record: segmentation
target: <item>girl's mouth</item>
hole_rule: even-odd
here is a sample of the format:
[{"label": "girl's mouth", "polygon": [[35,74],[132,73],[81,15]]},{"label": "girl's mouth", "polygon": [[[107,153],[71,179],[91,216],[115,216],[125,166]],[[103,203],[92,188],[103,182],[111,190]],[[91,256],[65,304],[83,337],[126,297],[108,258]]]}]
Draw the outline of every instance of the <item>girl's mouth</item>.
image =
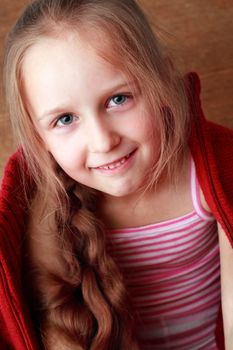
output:
[{"label": "girl's mouth", "polygon": [[97,167],[95,168],[96,170],[109,171],[114,171],[114,170],[122,167],[132,156],[136,151],[135,149],[134,151],[133,151],[127,155],[111,163],[106,164],[102,166]]}]

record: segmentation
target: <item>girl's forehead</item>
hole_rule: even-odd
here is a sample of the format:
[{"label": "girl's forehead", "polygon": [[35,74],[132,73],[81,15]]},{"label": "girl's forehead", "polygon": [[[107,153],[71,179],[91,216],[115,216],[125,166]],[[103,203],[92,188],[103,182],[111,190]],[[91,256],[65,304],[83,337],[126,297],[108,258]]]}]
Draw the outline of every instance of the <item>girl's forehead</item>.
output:
[{"label": "girl's forehead", "polygon": [[[45,57],[50,55],[55,51],[60,52],[58,51],[66,50],[70,51],[70,55],[72,55],[73,51],[80,52],[80,54],[84,54],[92,59],[101,61],[104,60],[115,67],[118,59],[116,54],[112,52],[113,50],[112,45],[109,40],[105,38],[100,44],[100,36],[96,33],[87,33],[83,34],[77,31],[73,30],[64,30],[63,33],[60,29],[49,34],[37,37],[25,52],[25,57],[33,55],[35,56],[39,53]],[[119,61],[123,61],[120,58]]]},{"label": "girl's forehead", "polygon": [[[45,101],[52,100],[60,101],[67,95],[67,91],[69,91],[69,96],[81,96],[81,92],[86,97],[90,95],[100,94],[104,91],[114,90],[116,86],[123,85],[129,85],[133,88],[131,79],[125,75],[121,67],[116,66],[99,55],[97,51],[90,45],[75,35],[68,35],[59,37],[42,37],[30,48],[25,56],[22,73],[22,80],[23,90],[29,101],[35,101],[36,106],[40,106],[41,100]],[[54,101],[50,103],[55,105]]]},{"label": "girl's forehead", "polygon": [[73,30],[66,30],[62,32],[60,30],[55,33],[49,35],[45,35],[37,38],[33,45],[31,45],[25,53],[23,64],[23,72],[25,72],[25,66],[33,66],[36,62],[44,65],[48,65],[48,62],[59,62],[62,64],[64,58],[69,57],[70,62],[75,61],[80,58],[80,62],[86,65],[98,64],[101,66],[109,67],[111,70],[114,69],[119,72],[124,76],[126,80],[131,80],[135,78],[126,73],[126,68],[127,65],[125,60],[119,55],[112,51],[112,43],[108,40],[104,39],[100,45],[100,35],[89,33],[83,34]]}]

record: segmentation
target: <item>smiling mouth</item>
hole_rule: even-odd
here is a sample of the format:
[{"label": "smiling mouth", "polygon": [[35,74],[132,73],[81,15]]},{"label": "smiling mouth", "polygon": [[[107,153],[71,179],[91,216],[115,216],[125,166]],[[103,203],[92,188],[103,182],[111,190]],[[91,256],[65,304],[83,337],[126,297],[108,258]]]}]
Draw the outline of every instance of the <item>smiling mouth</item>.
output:
[{"label": "smiling mouth", "polygon": [[117,168],[124,164],[135,151],[135,150],[133,151],[127,155],[119,159],[114,162],[97,167],[95,169],[112,170]]}]

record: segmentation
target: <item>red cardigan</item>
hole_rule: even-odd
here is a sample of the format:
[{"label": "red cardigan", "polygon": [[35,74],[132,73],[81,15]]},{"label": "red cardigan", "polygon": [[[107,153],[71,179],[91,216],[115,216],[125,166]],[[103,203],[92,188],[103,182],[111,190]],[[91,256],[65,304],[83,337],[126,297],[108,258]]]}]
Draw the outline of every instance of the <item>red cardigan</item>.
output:
[{"label": "red cardigan", "polygon": [[[23,292],[23,258],[21,249],[27,222],[27,210],[20,174],[22,170],[22,165],[19,161],[21,153],[17,152],[10,158],[5,170],[0,193],[0,306],[0,349],[33,350],[39,349],[28,308]],[[205,120],[201,107],[199,96],[200,92],[200,83],[196,73],[190,73],[187,77],[190,102],[190,108],[193,118],[192,126],[190,132],[190,140],[189,144],[196,166],[199,181],[207,202],[218,222],[220,222],[233,247],[233,131]],[[224,350],[222,318],[220,310],[216,333],[219,349]]]}]

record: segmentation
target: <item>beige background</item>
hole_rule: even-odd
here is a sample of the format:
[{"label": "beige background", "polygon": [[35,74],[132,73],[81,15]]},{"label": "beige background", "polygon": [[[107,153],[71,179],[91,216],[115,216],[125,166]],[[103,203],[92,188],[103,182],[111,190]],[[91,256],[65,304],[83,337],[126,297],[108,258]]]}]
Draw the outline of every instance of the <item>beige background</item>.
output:
[{"label": "beige background", "polygon": [[[165,38],[173,53],[182,71],[186,72],[193,69],[199,73],[202,83],[202,100],[205,113],[208,118],[230,127],[233,127],[233,17],[233,0],[141,0],[141,4],[149,15],[153,24],[160,29],[163,38]],[[6,34],[21,10],[28,0],[0,0],[0,71],[2,75],[2,63],[3,47]],[[0,176],[1,176],[4,163],[14,149],[10,128],[8,115],[4,106],[2,88],[1,82],[0,85]]]}]

